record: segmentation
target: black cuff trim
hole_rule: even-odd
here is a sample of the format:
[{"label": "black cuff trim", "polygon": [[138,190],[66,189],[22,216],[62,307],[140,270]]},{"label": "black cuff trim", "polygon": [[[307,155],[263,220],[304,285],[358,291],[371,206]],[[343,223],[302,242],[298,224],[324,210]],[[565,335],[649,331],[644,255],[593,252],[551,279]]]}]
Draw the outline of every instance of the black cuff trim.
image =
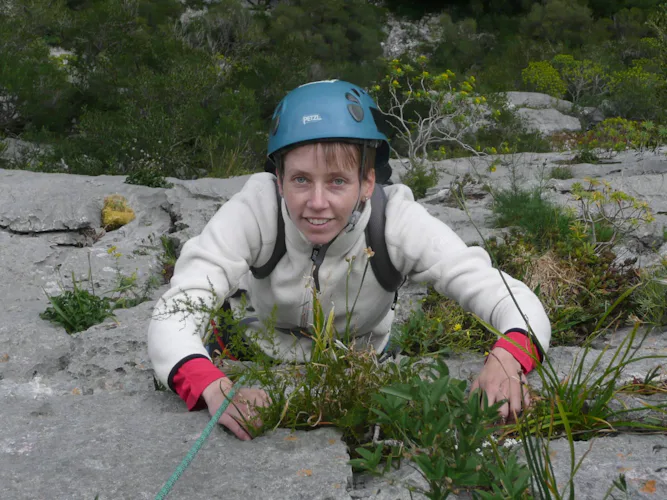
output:
[{"label": "black cuff trim", "polygon": [[542,348],[539,342],[534,335],[531,334],[527,331],[523,329],[519,328],[512,328],[503,333],[506,335],[513,332],[520,333],[530,338],[537,350],[540,363],[544,360],[544,353]]},{"label": "black cuff trim", "polygon": [[194,354],[187,356],[175,364],[170,373],[168,377],[168,385],[172,392],[176,392],[173,385],[173,379],[176,374],[181,367],[187,362],[193,359],[201,358],[210,359],[206,356],[201,354]]}]

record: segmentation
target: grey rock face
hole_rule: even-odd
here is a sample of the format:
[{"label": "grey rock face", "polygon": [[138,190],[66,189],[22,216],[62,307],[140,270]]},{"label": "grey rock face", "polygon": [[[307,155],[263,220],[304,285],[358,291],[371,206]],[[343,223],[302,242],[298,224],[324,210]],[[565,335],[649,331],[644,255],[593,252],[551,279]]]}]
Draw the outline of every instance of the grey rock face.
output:
[{"label": "grey rock face", "polygon": [[521,108],[516,111],[522,119],[525,125],[528,130],[542,133],[544,135],[549,135],[556,132],[567,131],[577,131],[581,130],[581,124],[578,118],[566,115],[555,109],[539,109]]},{"label": "grey rock face", "polygon": [[572,102],[556,98],[546,94],[531,92],[512,91],[504,93],[508,103],[511,107],[541,109],[548,109],[552,108],[560,111],[564,113],[568,113],[572,111],[573,106],[574,106]]},{"label": "grey rock face", "polygon": [[[115,311],[117,316],[74,336],[38,317],[48,306],[47,294],[57,294],[71,286],[72,274],[80,285],[101,294],[113,288],[120,272],[126,275],[136,272],[139,283],[158,273],[159,236],[168,235],[181,243],[199,233],[216,210],[241,188],[246,178],[179,181],[169,190],[126,185],[122,176],[95,177],[0,170],[0,330],[0,481],[3,498],[145,498],[153,498],[208,422],[207,412],[189,412],[175,394],[155,391],[144,339],[154,302],[166,289],[166,284],[152,291],[152,300],[133,308]],[[350,457],[337,431],[329,429],[291,435],[282,429],[249,443],[241,443],[218,427],[174,490],[173,498],[410,498],[407,486],[419,483],[419,475],[410,467],[382,480],[353,476],[347,461]],[[436,162],[441,179],[422,202],[428,211],[451,226],[468,243],[482,241],[471,219],[485,238],[500,236],[506,229],[494,229],[489,221],[492,201],[486,186],[507,187],[518,177],[524,186],[543,184],[548,171],[573,155],[552,153],[471,158]],[[656,214],[656,224],[637,232],[626,245],[641,256],[666,254],[665,243],[657,245],[667,224],[667,192],[664,181],[667,163],[661,153],[622,153],[609,165],[573,165],[574,180],[548,181],[546,194],[557,203],[568,204],[572,183],[588,176],[601,178],[649,203]],[[595,498],[624,469],[636,495],[653,486],[661,494],[667,482],[658,462],[663,456],[637,437],[596,439],[574,484],[580,498]],[[100,218],[104,197],[116,193],[126,196],[137,217],[116,231],[103,231]],[[652,357],[627,368],[628,381],[661,367],[667,336],[664,332],[647,338],[641,353]],[[483,364],[482,357],[466,354],[447,359],[453,376],[472,380]],[[425,285],[411,282],[403,288],[397,316],[404,320],[425,294]],[[549,355],[560,377],[566,378],[580,348],[553,348]],[[621,343],[623,331],[599,340],[586,363],[589,367],[607,345],[612,349]],[[566,471],[567,452],[556,452],[556,465]],[[459,189],[466,199],[467,212],[458,203],[452,189]],[[622,403],[639,408],[643,401],[629,396]],[[663,418],[651,412],[639,412],[637,418]],[[577,443],[577,453],[583,453],[591,443]],[[122,256],[115,258],[108,252],[113,246]],[[530,383],[539,388],[539,379],[531,374]],[[395,180],[401,167],[393,161]],[[612,353],[601,354],[608,361]],[[653,442],[662,446],[662,437]]]}]

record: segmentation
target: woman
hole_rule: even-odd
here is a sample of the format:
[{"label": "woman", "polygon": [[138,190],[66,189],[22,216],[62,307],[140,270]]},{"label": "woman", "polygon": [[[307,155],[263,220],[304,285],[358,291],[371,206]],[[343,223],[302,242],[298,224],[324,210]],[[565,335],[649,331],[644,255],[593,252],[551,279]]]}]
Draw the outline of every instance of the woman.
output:
[{"label": "woman", "polygon": [[[368,251],[364,232],[371,214],[371,198],[377,181],[387,181],[389,148],[386,135],[381,131],[381,116],[374,102],[363,89],[341,80],[309,83],[290,92],[275,110],[270,133],[268,155],[277,172],[251,175],[243,189],[220,208],[199,236],[187,241],[176,264],[170,290],[164,294],[149,328],[148,350],[158,378],[183,398],[190,410],[206,405],[213,416],[233,384],[212,362],[201,340],[203,317],[172,312],[184,298],[216,306],[214,297],[224,300],[242,288],[260,321],[273,316],[276,327],[273,340],[259,344],[268,355],[281,359],[307,361],[311,342],[307,337],[293,334],[312,323],[312,285],[317,288],[322,305],[334,304],[336,331],[346,330],[345,290],[362,290],[351,321],[356,346],[366,343],[381,353],[387,345],[393,316],[394,294],[381,285],[374,273],[364,273]],[[523,381],[548,346],[551,334],[549,321],[539,300],[524,284],[494,269],[486,251],[479,247],[469,247],[445,224],[429,215],[404,184],[383,187],[386,198],[384,235],[389,258],[399,273],[417,282],[427,282],[506,334],[511,341],[502,338],[494,346],[473,387],[485,390],[490,403],[506,400],[500,411],[504,418],[519,412],[529,399]],[[268,399],[263,390],[241,388],[219,421],[241,439],[250,439],[243,422],[256,416],[254,406],[267,404]],[[285,252],[277,263],[268,264],[278,243],[285,242]],[[284,233],[279,232],[278,215],[284,219]],[[265,278],[260,271],[268,266],[275,266]]]}]

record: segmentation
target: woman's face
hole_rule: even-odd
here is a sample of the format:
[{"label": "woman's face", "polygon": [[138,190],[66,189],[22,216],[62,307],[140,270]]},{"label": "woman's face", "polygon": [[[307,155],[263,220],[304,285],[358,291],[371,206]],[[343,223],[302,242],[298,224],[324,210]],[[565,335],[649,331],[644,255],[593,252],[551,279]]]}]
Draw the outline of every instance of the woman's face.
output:
[{"label": "woman's face", "polygon": [[291,218],[301,232],[313,245],[327,244],[347,225],[358,198],[370,198],[373,191],[375,180],[375,173],[372,168],[361,186],[361,194],[359,190],[359,167],[353,168],[337,164],[327,164],[323,148],[315,144],[309,144],[291,150],[284,158],[284,174],[282,179],[278,175],[278,182],[281,193],[285,200]]}]

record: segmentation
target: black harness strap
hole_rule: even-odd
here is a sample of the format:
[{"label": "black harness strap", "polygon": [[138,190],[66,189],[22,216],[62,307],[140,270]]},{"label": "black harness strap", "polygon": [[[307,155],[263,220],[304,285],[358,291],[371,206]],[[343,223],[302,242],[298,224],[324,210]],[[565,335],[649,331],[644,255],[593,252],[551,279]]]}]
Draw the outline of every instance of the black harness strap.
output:
[{"label": "black harness strap", "polygon": [[387,291],[397,292],[404,280],[404,276],[395,268],[389,256],[385,236],[386,216],[385,211],[387,199],[383,187],[376,183],[371,199],[371,211],[370,218],[365,230],[366,239],[366,243],[373,251],[374,255],[370,260],[371,267],[378,282]]},{"label": "black harness strap", "polygon": [[266,263],[258,268],[251,267],[250,270],[256,279],[263,279],[269,276],[278,263],[286,253],[285,228],[281,205],[281,198],[277,182],[277,179],[274,179],[275,185],[276,196],[278,203],[277,237],[272,255]]}]

